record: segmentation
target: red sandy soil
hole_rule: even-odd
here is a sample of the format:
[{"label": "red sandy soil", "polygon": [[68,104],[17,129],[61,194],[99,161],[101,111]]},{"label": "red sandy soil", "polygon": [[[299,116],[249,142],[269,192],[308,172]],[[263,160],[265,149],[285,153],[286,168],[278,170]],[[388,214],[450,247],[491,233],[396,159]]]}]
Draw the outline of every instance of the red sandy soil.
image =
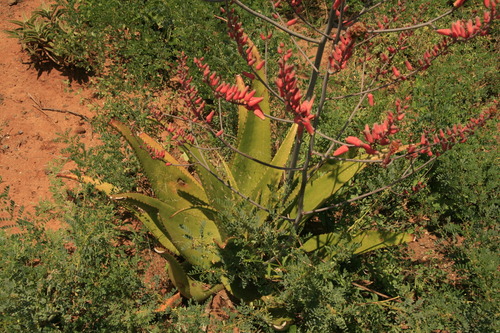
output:
[{"label": "red sandy soil", "polygon": [[[25,206],[26,212],[35,213],[35,208],[40,200],[51,200],[49,171],[51,163],[58,158],[63,158],[61,151],[65,145],[54,141],[59,137],[58,133],[63,133],[69,130],[70,134],[81,136],[83,143],[93,145],[98,142],[89,125],[79,117],[66,113],[41,110],[34,105],[38,103],[44,108],[69,110],[88,117],[92,116],[88,106],[96,102],[91,99],[92,92],[70,76],[53,69],[39,71],[30,63],[28,55],[22,51],[17,39],[9,38],[4,31],[18,27],[10,20],[21,20],[29,16],[32,11],[44,3],[40,0],[20,0],[16,5],[9,5],[10,0],[0,0],[0,175],[1,179],[0,192],[9,185],[11,198],[20,206]],[[59,223],[54,220],[54,228]]]}]

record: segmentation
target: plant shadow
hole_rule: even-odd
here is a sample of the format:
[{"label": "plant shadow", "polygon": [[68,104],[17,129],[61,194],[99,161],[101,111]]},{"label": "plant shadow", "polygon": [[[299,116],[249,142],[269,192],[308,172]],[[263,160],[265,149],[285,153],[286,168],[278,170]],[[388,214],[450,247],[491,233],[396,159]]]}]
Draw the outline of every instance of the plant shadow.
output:
[{"label": "plant shadow", "polygon": [[62,75],[68,78],[69,83],[71,84],[75,82],[79,84],[88,84],[90,77],[95,75],[95,71],[89,71],[83,68],[74,66],[62,66],[57,64],[52,61],[36,61],[32,59],[31,64],[37,71],[37,80],[43,73],[50,74],[53,70],[58,71]]}]

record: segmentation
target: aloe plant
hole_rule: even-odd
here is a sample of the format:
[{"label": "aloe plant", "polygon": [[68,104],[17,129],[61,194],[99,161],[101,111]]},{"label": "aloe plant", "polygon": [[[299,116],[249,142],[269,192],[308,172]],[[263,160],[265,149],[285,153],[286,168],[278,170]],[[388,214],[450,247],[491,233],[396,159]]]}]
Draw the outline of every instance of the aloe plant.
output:
[{"label": "aloe plant", "polygon": [[[209,285],[190,276],[187,267],[196,266],[203,270],[210,271],[221,265],[221,252],[230,250],[227,244],[234,235],[225,234],[224,221],[220,219],[219,213],[227,203],[247,202],[248,215],[255,213],[258,217],[256,223],[263,224],[275,217],[270,212],[281,211],[278,218],[283,218],[278,233],[286,235],[298,227],[293,225],[297,213],[297,202],[300,188],[295,182],[289,194],[283,181],[298,128],[297,124],[292,125],[275,154],[271,156],[271,136],[265,134],[271,132],[270,121],[250,115],[245,107],[240,105],[236,147],[239,153],[227,162],[220,155],[218,161],[222,166],[215,166],[202,149],[190,144],[184,144],[180,146],[196,167],[196,175],[192,175],[180,162],[151,137],[144,133],[135,134],[124,124],[114,119],[109,124],[124,137],[136,155],[155,193],[155,198],[137,193],[124,193],[112,194],[112,186],[108,184],[96,184],[98,188],[110,194],[111,199],[126,207],[138,217],[165,249],[161,254],[168,262],[168,272],[174,284],[184,297],[202,301],[214,293],[224,288],[235,296],[248,301],[259,299],[269,302],[271,295],[260,295],[230,283],[227,277],[221,275],[219,284]],[[331,161],[321,165],[305,186],[303,210],[307,211],[316,209],[329,200],[364,167],[365,163],[346,161]],[[355,234],[326,233],[303,238],[301,248],[305,253],[322,252],[325,260],[332,256],[325,248],[337,244],[341,239],[356,247],[354,254],[368,251],[409,241],[413,236],[408,233],[392,233],[373,230],[368,230]],[[253,80],[253,89],[257,91],[255,97],[263,97],[260,106],[264,113],[269,113],[269,98],[260,81]],[[299,228],[304,225],[312,215],[302,215]],[[276,202],[276,194],[280,198],[276,207],[268,206]],[[245,155],[258,156],[258,161],[245,157]],[[242,85],[242,80],[238,77],[238,83]],[[351,155],[356,155],[356,148]],[[300,180],[300,173],[295,178]],[[87,177],[84,181],[92,182]],[[278,319],[276,325],[282,324]],[[263,71],[259,75],[265,77]]]},{"label": "aloe plant", "polygon": [[[314,67],[306,94],[302,95],[291,59],[293,50],[284,50],[284,44],[277,49],[280,55],[279,72],[275,81],[276,91],[272,91],[266,72],[266,63],[256,46],[244,32],[233,10],[226,10],[230,36],[236,40],[239,51],[247,61],[252,72],[236,77],[235,83],[226,83],[199,58],[194,61],[216,98],[237,105],[238,124],[234,141],[224,134],[222,118],[214,125],[215,110],[208,110],[205,101],[199,97],[186,68],[186,57],[181,55],[178,75],[186,108],[192,112],[192,119],[184,118],[191,126],[199,126],[235,153],[229,158],[219,155],[216,150],[208,150],[184,128],[176,128],[174,123],[165,121],[165,116],[155,117],[155,121],[170,134],[170,143],[177,145],[186,158],[178,159],[147,133],[136,133],[119,120],[112,120],[109,125],[120,133],[135,153],[154,192],[154,198],[138,193],[114,193],[110,184],[95,184],[114,200],[134,213],[165,248],[161,253],[168,263],[168,272],[174,284],[184,297],[202,301],[223,289],[244,302],[254,302],[268,308],[273,317],[272,323],[277,328],[285,328],[294,318],[274,299],[280,288],[271,287],[267,293],[230,276],[225,268],[226,260],[237,248],[235,240],[246,235],[236,235],[229,230],[224,214],[234,205],[251,217],[256,227],[271,224],[285,246],[290,246],[308,256],[330,261],[339,245],[351,250],[352,256],[410,241],[414,237],[408,232],[391,232],[383,230],[350,228],[343,232],[307,232],[308,221],[316,214],[333,208],[332,200],[370,161],[385,166],[399,158],[415,159],[422,154],[432,156],[429,161],[402,176],[399,180],[405,179],[435,159],[437,146],[444,152],[495,114],[491,109],[465,126],[456,126],[432,137],[424,132],[419,143],[402,144],[400,140],[394,138],[405,115],[404,101],[396,100],[396,112],[388,112],[383,122],[365,126],[364,141],[354,136],[345,137],[345,142],[323,136],[331,141],[330,148],[316,159],[312,158],[326,96],[326,84],[315,103],[314,95],[321,63],[327,42],[333,40],[334,45],[323,80],[327,83],[331,74],[342,72],[351,57],[358,38],[367,38],[367,28],[363,24],[335,19],[336,15],[347,14],[344,2],[336,0],[333,4],[326,29],[314,43],[318,44]],[[293,120],[274,153],[271,147],[272,120],[279,114],[271,108],[273,98],[277,99]],[[427,52],[417,71],[407,64],[408,73],[404,75],[392,64],[393,84],[401,82],[430,66],[431,61],[442,54],[436,51],[433,55]],[[278,285],[283,273],[278,265],[268,264],[275,258],[262,258],[263,278],[271,285]],[[352,112],[353,117],[365,98],[370,106],[375,105],[372,92],[388,85],[366,87],[362,81],[359,105]],[[289,29],[297,22],[293,19],[279,28],[296,37],[308,41],[312,39]],[[471,30],[466,39],[485,33],[488,24]],[[436,48],[446,50],[458,40],[442,41]],[[216,282],[207,283],[202,273],[215,274]],[[263,17],[238,1],[232,2],[256,16]],[[386,67],[393,60],[385,57]],[[185,165],[194,166],[194,172]],[[378,192],[383,188],[357,198]],[[266,41],[271,36],[261,36]],[[336,23],[338,32],[333,33]]]}]

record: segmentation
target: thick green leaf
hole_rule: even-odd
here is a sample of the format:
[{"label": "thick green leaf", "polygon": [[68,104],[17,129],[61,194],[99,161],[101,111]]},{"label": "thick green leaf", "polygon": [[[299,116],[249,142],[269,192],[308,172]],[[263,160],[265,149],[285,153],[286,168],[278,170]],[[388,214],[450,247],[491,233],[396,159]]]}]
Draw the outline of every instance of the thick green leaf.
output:
[{"label": "thick green leaf", "polygon": [[104,182],[102,182],[87,176],[78,176],[74,174],[62,174],[62,173],[57,175],[57,177],[70,179],[73,180],[81,182],[81,183],[90,184],[94,185],[96,189],[103,192],[107,195],[110,195],[115,188],[112,184]]},{"label": "thick green leaf", "polygon": [[262,295],[256,292],[256,288],[254,286],[248,285],[243,288],[241,281],[237,277],[234,281],[230,282],[228,278],[224,276],[221,276],[221,281],[227,291],[237,298],[245,302],[251,302],[262,297]]},{"label": "thick green leaf", "polygon": [[[178,209],[181,209],[190,205],[194,202],[208,202],[206,195],[199,183],[182,167],[174,165],[167,166],[163,160],[153,159],[147,149],[144,141],[140,138],[133,135],[129,128],[120,122],[113,120],[109,124],[120,132],[130,145],[141,164],[148,179],[157,197],[162,201]],[[169,154],[165,151],[167,160],[174,164],[180,164]],[[184,196],[179,195],[179,190],[190,195]],[[151,146],[153,142],[148,140],[147,144]],[[148,138],[144,135],[143,138]]]},{"label": "thick green leaf", "polygon": [[378,249],[410,242],[414,240],[414,235],[409,233],[393,233],[385,231],[374,230],[370,230],[357,235],[352,241],[360,246],[355,250],[354,254],[362,254]]},{"label": "thick green leaf", "polygon": [[[227,179],[223,179],[219,176],[219,180],[215,175],[221,174],[203,154],[200,149],[193,146],[188,146],[186,152],[190,154],[192,160],[196,162],[196,170],[203,186],[205,192],[210,194],[207,199],[211,206],[217,211],[222,211],[226,209],[227,205],[233,202],[235,194],[225,183],[221,182],[221,180],[227,182]],[[231,180],[233,175],[229,174]]]},{"label": "thick green leaf", "polygon": [[153,235],[160,244],[168,250],[176,255],[180,255],[180,253],[167,236],[167,232],[162,224],[159,220],[157,210],[150,208],[145,210],[136,205],[131,204],[127,204],[123,202],[124,206],[138,218],[147,228]]},{"label": "thick green leaf", "polygon": [[174,207],[154,198],[138,193],[123,193],[118,195],[112,196],[113,200],[124,202],[126,206],[133,206],[147,213],[151,218],[146,225],[153,233],[161,232],[161,237],[166,236],[170,242],[174,245],[180,255],[192,264],[207,269],[220,260],[216,248],[215,242],[220,242],[221,238],[217,228],[212,220],[206,216],[211,216],[211,211],[205,207],[188,207],[182,210],[178,210]]},{"label": "thick green leaf", "polygon": [[[237,149],[242,152],[257,159],[267,163],[271,162],[271,133],[270,120],[267,118],[263,120],[253,114],[241,105],[238,109],[238,122]],[[267,167],[240,154],[235,154],[230,166],[239,188],[244,194],[249,195],[255,187],[262,174],[266,171]],[[258,104],[264,113],[270,114],[269,97],[269,93],[263,83],[256,79],[252,83],[252,89],[256,89],[255,97],[264,97],[263,101]],[[257,47],[253,47],[253,54],[259,64],[260,56],[256,48]],[[244,86],[242,78],[238,75],[237,80],[237,84],[242,90]],[[266,76],[263,68],[256,72],[261,78],[265,80]]]},{"label": "thick green leaf", "polygon": [[166,259],[169,265],[168,272],[170,278],[174,285],[184,297],[193,299],[198,302],[203,301],[211,295],[223,289],[224,288],[222,284],[218,284],[214,286],[209,286],[193,279],[188,276],[181,265],[174,256],[167,251],[159,253],[161,256]]},{"label": "thick green leaf", "polygon": [[339,245],[345,244],[345,246],[355,246],[354,254],[361,254],[378,249],[402,244],[413,240],[413,235],[408,233],[397,233],[375,230],[370,230],[359,233],[353,237],[348,234],[332,233],[328,233],[314,236],[308,239],[300,248],[307,252],[314,252],[318,251],[323,258],[327,260],[336,253],[329,251],[329,247]]},{"label": "thick green leaf", "polygon": [[[366,166],[366,163],[330,160],[322,165],[315,173],[308,182],[305,189],[304,196],[303,211],[310,211],[320,207],[329,199],[359,172]],[[297,214],[297,208],[296,201],[294,201],[290,210],[290,215],[293,219]],[[293,194],[295,196],[297,196],[299,189],[298,185]]]},{"label": "thick green leaf", "polygon": [[[259,198],[259,203],[265,207],[270,207],[270,201],[279,190],[279,184],[283,177],[285,171],[278,169],[268,167],[267,169],[260,179],[259,183],[255,188],[252,198]],[[293,124],[290,128],[284,140],[270,163],[276,166],[286,166],[295,137],[297,130],[297,125]],[[262,223],[268,216],[270,214],[262,210],[258,212],[259,218],[259,222]]]}]

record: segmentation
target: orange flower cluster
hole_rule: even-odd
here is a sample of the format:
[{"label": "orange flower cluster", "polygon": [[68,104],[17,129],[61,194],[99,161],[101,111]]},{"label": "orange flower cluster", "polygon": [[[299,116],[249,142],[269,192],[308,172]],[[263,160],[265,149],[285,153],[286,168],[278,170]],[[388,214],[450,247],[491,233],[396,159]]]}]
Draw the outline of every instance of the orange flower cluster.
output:
[{"label": "orange flower cluster", "polygon": [[[422,133],[420,141],[418,144],[410,144],[407,149],[408,157],[415,157],[419,154],[426,154],[429,156],[435,155],[439,156],[441,153],[450,149],[457,143],[462,143],[466,142],[467,138],[474,133],[477,128],[484,126],[487,120],[492,119],[496,113],[496,109],[490,108],[479,115],[479,118],[471,118],[465,126],[459,124],[445,130],[440,129],[436,134],[430,136],[426,133]],[[431,151],[434,146],[440,147],[442,151]]]},{"label": "orange flower cluster", "polygon": [[482,24],[480,18],[476,16],[475,22],[468,20],[467,22],[461,21],[457,21],[452,24],[451,29],[440,29],[436,30],[437,33],[454,38],[458,38],[460,37],[466,39],[472,38],[478,34],[485,35],[486,31],[481,29]]},{"label": "orange flower cluster", "polygon": [[[260,61],[257,65],[257,60],[254,55],[253,50],[255,46],[250,42],[248,37],[245,33],[242,24],[239,20],[238,16],[235,14],[234,9],[231,9],[227,15],[228,19],[227,23],[228,27],[228,33],[231,38],[236,41],[237,45],[238,51],[246,60],[248,65],[251,66],[256,65],[255,69],[260,70],[264,66],[265,62],[264,60]],[[272,36],[269,35],[265,38],[269,38]]]},{"label": "orange flower cluster", "polygon": [[[297,13],[301,13],[304,9],[302,5],[302,0],[286,0],[286,1]],[[282,0],[277,0],[273,5],[274,8],[280,8],[283,2]]]},{"label": "orange flower cluster", "polygon": [[[203,119],[204,117],[206,102],[200,97],[199,97],[197,89],[191,84],[193,78],[189,76],[188,72],[187,61],[187,57],[183,54],[179,57],[178,64],[179,62],[177,73],[178,78],[181,85],[180,93],[186,107],[192,112],[194,116],[191,120],[194,122],[196,122]],[[210,122],[213,116],[214,112],[213,110],[206,118],[205,121]]]},{"label": "orange flower cluster", "polygon": [[[483,17],[483,21],[477,16],[474,21],[469,19],[467,22],[460,20],[452,23],[451,29],[440,29],[436,30],[437,33],[454,38],[455,39],[459,38],[468,39],[473,37],[477,35],[486,35],[488,28],[488,24],[494,19],[498,19],[499,17],[496,8],[496,0],[483,0],[484,5],[488,10],[484,12]],[[462,5],[464,1],[459,0],[454,3],[454,7],[458,7]]]},{"label": "orange flower cluster", "polygon": [[282,56],[278,63],[279,67],[279,72],[276,81],[277,86],[281,97],[284,99],[286,107],[286,111],[291,112],[295,115],[294,122],[298,124],[300,129],[305,128],[309,134],[314,134],[314,129],[311,123],[315,116],[311,112],[314,101],[314,99],[303,101],[301,103],[302,95],[298,88],[294,65],[286,64],[292,55],[292,50],[288,49],[285,53],[282,48],[285,44],[281,44],[277,52],[283,55]]},{"label": "orange flower cluster", "polygon": [[203,63],[203,58],[199,59],[195,58],[194,61],[198,68],[203,71],[204,81],[210,85],[214,90],[216,97],[223,98],[227,101],[235,104],[242,105],[248,110],[252,112],[261,119],[265,119],[265,116],[259,104],[263,99],[263,97],[255,97],[256,92],[255,90],[249,91],[251,87],[247,86],[242,90],[240,90],[237,85],[232,85],[228,83],[222,82],[220,76],[215,72],[211,72],[208,64]]},{"label": "orange flower cluster", "polygon": [[396,125],[396,121],[401,121],[404,117],[404,113],[401,112],[400,103],[401,102],[397,101],[398,109],[399,109],[396,116],[392,112],[388,112],[387,117],[382,124],[375,123],[371,128],[367,123],[363,132],[365,139],[368,143],[366,143],[357,137],[353,136],[346,137],[346,142],[348,145],[344,145],[337,149],[333,154],[333,156],[339,156],[345,153],[349,150],[349,144],[364,149],[367,154],[374,155],[379,153],[376,149],[377,145],[386,146],[392,143],[392,140],[388,137],[396,133],[400,130]]},{"label": "orange flower cluster", "polygon": [[345,68],[348,60],[352,55],[353,48],[354,44],[354,40],[349,32],[344,36],[340,36],[340,41],[335,46],[332,53],[329,57],[329,63],[331,68],[337,71]]}]

